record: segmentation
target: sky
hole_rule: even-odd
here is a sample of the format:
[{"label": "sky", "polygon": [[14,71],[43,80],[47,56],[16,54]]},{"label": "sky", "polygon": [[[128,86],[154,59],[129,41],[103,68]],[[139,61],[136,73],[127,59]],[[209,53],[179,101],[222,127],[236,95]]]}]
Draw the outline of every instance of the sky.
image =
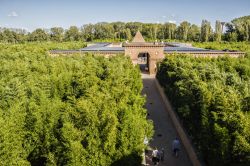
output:
[{"label": "sky", "polygon": [[216,20],[225,21],[227,22],[235,18],[247,15],[250,15],[250,0],[0,0],[0,27],[17,28],[21,28],[31,31],[37,28],[49,28],[57,26],[68,28],[73,25],[80,27],[84,24],[102,22],[113,22],[117,21],[130,22],[136,21],[150,23],[157,23],[172,22],[178,24],[183,21],[189,21],[190,23],[200,25],[202,20],[203,19],[207,19],[213,26]]}]

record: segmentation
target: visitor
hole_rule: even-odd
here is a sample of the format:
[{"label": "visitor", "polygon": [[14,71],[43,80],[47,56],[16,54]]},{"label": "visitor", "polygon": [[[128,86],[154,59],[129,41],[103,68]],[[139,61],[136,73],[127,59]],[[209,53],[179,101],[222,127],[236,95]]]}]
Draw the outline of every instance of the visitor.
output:
[{"label": "visitor", "polygon": [[145,135],[144,141],[144,145],[148,146],[149,141],[147,137]]},{"label": "visitor", "polygon": [[158,164],[160,160],[159,156],[160,158],[160,154],[156,147],[155,147],[152,153],[152,161],[154,165],[158,165]]},{"label": "visitor", "polygon": [[145,137],[144,140],[144,145],[146,146],[145,151],[145,153],[148,153],[148,145],[149,141],[147,137]]},{"label": "visitor", "polygon": [[175,156],[178,157],[178,152],[180,149],[180,142],[177,137],[173,140],[172,147],[172,149]]}]

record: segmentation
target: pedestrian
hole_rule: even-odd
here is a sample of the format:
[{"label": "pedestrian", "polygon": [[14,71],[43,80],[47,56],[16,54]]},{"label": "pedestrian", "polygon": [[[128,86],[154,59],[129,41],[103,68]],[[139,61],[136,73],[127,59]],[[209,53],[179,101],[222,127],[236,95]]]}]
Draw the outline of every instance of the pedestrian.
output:
[{"label": "pedestrian", "polygon": [[175,156],[178,157],[178,152],[180,149],[180,142],[177,137],[173,140],[172,147],[172,149]]},{"label": "pedestrian", "polygon": [[154,165],[158,165],[159,161],[160,161],[159,156],[159,152],[157,148],[155,147],[152,153],[152,161]]},{"label": "pedestrian", "polygon": [[149,141],[147,137],[145,137],[144,140],[144,145],[146,146],[145,151],[145,153],[148,153],[148,145]]},{"label": "pedestrian", "polygon": [[149,141],[147,137],[145,137],[144,140],[144,145],[148,146]]}]

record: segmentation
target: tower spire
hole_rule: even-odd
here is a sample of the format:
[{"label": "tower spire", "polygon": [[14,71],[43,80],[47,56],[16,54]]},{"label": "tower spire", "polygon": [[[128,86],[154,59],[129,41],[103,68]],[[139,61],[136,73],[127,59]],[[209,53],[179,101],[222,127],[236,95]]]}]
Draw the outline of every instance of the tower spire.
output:
[{"label": "tower spire", "polygon": [[138,30],[133,40],[132,39],[132,43],[144,43],[145,41],[142,35],[139,30]]}]

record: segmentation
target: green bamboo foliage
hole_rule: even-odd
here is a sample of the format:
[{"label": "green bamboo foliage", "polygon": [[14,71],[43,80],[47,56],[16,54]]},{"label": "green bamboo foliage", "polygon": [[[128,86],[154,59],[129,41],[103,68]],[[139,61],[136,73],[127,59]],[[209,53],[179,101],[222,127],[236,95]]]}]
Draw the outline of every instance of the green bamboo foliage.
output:
[{"label": "green bamboo foliage", "polygon": [[91,55],[81,56],[80,55],[52,57],[46,52],[50,49],[71,49],[75,47],[81,48],[85,43],[62,43],[58,44],[45,42],[38,45],[34,43],[13,45],[7,44],[0,44],[0,97],[0,165],[6,166],[13,165],[88,165],[138,165],[141,161],[141,154],[144,148],[143,141],[146,135],[149,139],[152,135],[152,123],[146,120],[146,111],[143,107],[146,99],[141,96],[142,84],[139,70],[133,65],[127,57],[121,56],[107,58]]},{"label": "green bamboo foliage", "polygon": [[157,78],[165,89],[165,91],[178,115],[183,123],[183,125],[188,133],[197,149],[200,157],[204,160],[207,165],[215,166],[230,165],[250,165],[250,111],[249,107],[250,89],[250,60],[249,56],[245,58],[235,58],[223,57],[215,59],[207,58],[195,58],[191,56],[178,55],[167,56],[161,64],[157,74]]}]

